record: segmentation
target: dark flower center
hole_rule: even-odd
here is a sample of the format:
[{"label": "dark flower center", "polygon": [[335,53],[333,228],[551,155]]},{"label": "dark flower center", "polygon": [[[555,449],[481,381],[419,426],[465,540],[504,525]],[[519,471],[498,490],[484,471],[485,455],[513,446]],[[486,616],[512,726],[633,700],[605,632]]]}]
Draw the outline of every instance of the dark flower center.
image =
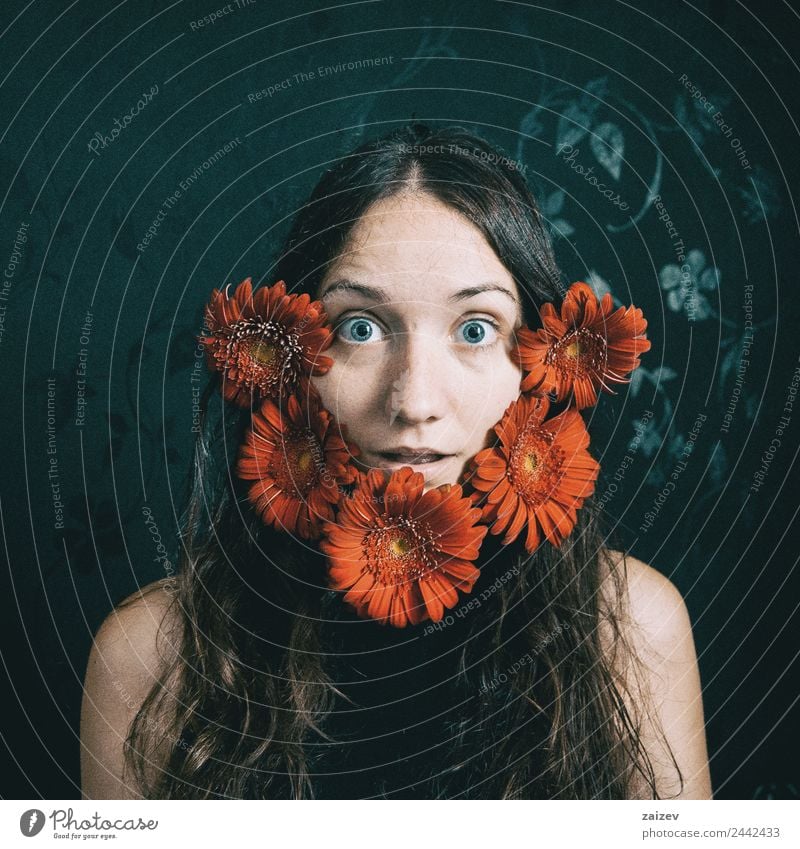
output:
[{"label": "dark flower center", "polygon": [[277,354],[276,348],[265,340],[257,339],[251,342],[249,346],[243,345],[246,349],[248,353],[258,364],[263,366],[272,365],[275,361]]},{"label": "dark flower center", "polygon": [[303,351],[298,335],[279,322],[256,319],[241,319],[235,323],[227,343],[227,362],[237,370],[242,381],[249,386],[257,386],[263,396],[279,397],[281,384],[288,390],[293,386],[300,372]]},{"label": "dark flower center", "polygon": [[300,431],[294,431],[284,435],[283,444],[272,453],[269,472],[274,479],[278,487],[289,493],[297,493],[304,496],[319,483],[321,469],[324,465],[324,453],[318,438],[308,429]]},{"label": "dark flower center", "polygon": [[405,517],[400,517],[392,527],[383,527],[376,522],[365,534],[362,540],[362,544],[367,570],[373,574],[377,581],[385,586],[397,586],[419,579],[438,567],[433,553],[436,549],[434,543],[434,535],[425,524]]},{"label": "dark flower center", "polygon": [[548,349],[544,362],[560,371],[568,374],[574,378],[580,378],[603,372],[605,367],[607,356],[607,344],[604,336],[587,328],[583,328],[570,331]]},{"label": "dark flower center", "polygon": [[516,492],[529,506],[537,506],[552,496],[556,492],[562,476],[563,454],[554,444],[554,435],[548,431],[537,428],[525,430],[519,435],[511,449],[508,470],[509,477]]}]

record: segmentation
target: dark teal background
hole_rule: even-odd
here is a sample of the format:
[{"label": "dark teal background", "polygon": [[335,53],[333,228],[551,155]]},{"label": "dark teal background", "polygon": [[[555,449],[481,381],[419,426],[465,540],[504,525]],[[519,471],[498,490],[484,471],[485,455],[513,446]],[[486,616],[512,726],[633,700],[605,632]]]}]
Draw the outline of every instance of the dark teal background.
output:
[{"label": "dark teal background", "polygon": [[[776,434],[798,359],[798,68],[799,18],[786,4],[562,2],[535,5],[508,2],[356,2],[338,7],[257,0],[194,32],[190,24],[221,7],[210,3],[3,3],[1,12],[0,283],[6,279],[0,358],[3,386],[2,531],[9,581],[3,596],[3,657],[10,674],[4,700],[5,797],[77,798],[81,682],[93,632],[117,600],[164,574],[142,511],[149,508],[174,563],[192,441],[194,337],[211,288],[249,276],[266,281],[292,216],[324,170],[356,144],[410,120],[462,125],[484,136],[523,166],[551,224],[566,283],[581,278],[645,309],[653,346],[631,386],[600,404],[592,423],[593,449],[602,462],[606,512],[624,545],[669,576],[684,594],[693,620],[703,682],[713,780],[719,798],[797,794],[798,601],[795,468],[800,402],[795,404],[759,487],[754,476]],[[564,143],[631,207],[623,213],[557,154]],[[681,295],[676,244],[651,197],[658,193],[690,260],[688,299]],[[106,134],[156,84],[159,92],[97,155],[87,148],[95,133]],[[747,153],[744,168],[723,129],[692,98],[682,75],[715,107]],[[299,73],[378,56],[392,62],[301,81]],[[64,527],[57,527],[48,465],[56,457]],[[678,468],[674,490],[648,528],[644,517]],[[82,348],[86,371],[84,424],[76,426]],[[247,96],[288,78],[289,85],[250,104]],[[171,207],[166,201],[198,167],[200,175]],[[48,434],[47,378],[54,379],[53,430]],[[161,209],[164,218],[145,250],[137,248]],[[240,142],[203,171],[202,164],[237,137]],[[700,415],[706,416],[690,454],[687,436]],[[651,424],[632,447],[636,423],[649,413]],[[746,325],[745,298],[751,284],[752,328]],[[87,310],[93,316],[88,341],[80,341]],[[20,223],[27,224],[27,241],[13,248]],[[722,418],[737,398],[729,428]]]}]

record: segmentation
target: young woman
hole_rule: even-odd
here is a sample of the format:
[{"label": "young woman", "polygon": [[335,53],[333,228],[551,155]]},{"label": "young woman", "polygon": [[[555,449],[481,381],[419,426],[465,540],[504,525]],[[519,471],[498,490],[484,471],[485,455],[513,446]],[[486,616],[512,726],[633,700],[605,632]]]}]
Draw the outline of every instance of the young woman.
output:
[{"label": "young woman", "polygon": [[[122,603],[100,627],[88,662],[82,718],[82,783],[86,798],[709,798],[711,794],[698,670],[686,607],[674,586],[651,567],[607,548],[589,494],[596,464],[577,435],[573,453],[587,480],[560,484],[579,509],[534,513],[518,498],[502,528],[471,525],[488,501],[446,515],[470,536],[475,562],[438,572],[450,581],[417,581],[402,601],[383,570],[404,564],[431,542],[416,525],[404,539],[381,537],[389,497],[376,483],[403,469],[405,484],[430,505],[464,493],[471,475],[478,496],[490,488],[508,411],[524,390],[549,387],[515,351],[521,337],[533,342],[543,316],[570,309],[540,211],[520,171],[483,140],[465,131],[414,125],[359,148],[326,174],[298,215],[272,278],[321,303],[334,334],[325,368],[311,369],[308,389],[341,427],[340,458],[357,468],[364,496],[319,545],[301,504],[280,500],[251,473],[269,422],[253,436],[257,396],[238,397],[228,373],[216,372],[204,400],[225,398],[216,425],[205,415],[185,533],[182,569],[176,582],[155,582]],[[377,569],[346,581],[345,548],[358,548],[358,521],[368,513],[373,519]],[[551,403],[562,406],[576,435],[584,426],[577,411],[597,399],[576,380],[571,395],[555,384]],[[281,350],[263,341],[249,348],[251,365],[270,368]],[[217,315],[228,318],[233,300],[215,291]],[[568,351],[573,358],[592,354],[588,336]],[[525,475],[542,472],[528,456]]]}]

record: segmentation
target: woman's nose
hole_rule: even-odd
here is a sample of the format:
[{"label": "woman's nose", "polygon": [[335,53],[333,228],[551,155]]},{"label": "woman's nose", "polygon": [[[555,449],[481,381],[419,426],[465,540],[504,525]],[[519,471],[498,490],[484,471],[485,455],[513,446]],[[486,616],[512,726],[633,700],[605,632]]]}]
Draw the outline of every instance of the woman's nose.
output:
[{"label": "woman's nose", "polygon": [[451,398],[451,387],[448,381],[447,365],[444,358],[446,354],[431,336],[421,332],[410,332],[400,337],[386,403],[387,413],[390,425],[398,419],[402,422],[412,424],[443,418],[446,414]]}]

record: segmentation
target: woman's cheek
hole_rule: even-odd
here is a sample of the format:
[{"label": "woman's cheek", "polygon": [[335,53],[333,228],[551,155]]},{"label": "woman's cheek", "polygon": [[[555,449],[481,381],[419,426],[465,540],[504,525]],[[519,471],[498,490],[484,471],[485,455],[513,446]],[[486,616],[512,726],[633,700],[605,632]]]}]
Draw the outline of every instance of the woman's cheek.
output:
[{"label": "woman's cheek", "polygon": [[518,396],[522,375],[521,371],[510,359],[505,351],[498,348],[496,352],[476,355],[470,369],[465,372],[465,389],[473,399],[482,400],[484,404],[490,401],[501,404],[505,401],[503,409]]},{"label": "woman's cheek", "polygon": [[343,362],[334,358],[334,363],[325,375],[312,377],[312,383],[319,393],[324,407],[340,421],[357,416],[364,407],[370,388],[370,381],[375,378],[367,370],[360,368],[350,360]]},{"label": "woman's cheek", "polygon": [[336,394],[334,379],[335,363],[325,375],[315,375],[310,378],[311,384],[319,394],[322,406],[334,415],[337,415],[336,406]]}]

